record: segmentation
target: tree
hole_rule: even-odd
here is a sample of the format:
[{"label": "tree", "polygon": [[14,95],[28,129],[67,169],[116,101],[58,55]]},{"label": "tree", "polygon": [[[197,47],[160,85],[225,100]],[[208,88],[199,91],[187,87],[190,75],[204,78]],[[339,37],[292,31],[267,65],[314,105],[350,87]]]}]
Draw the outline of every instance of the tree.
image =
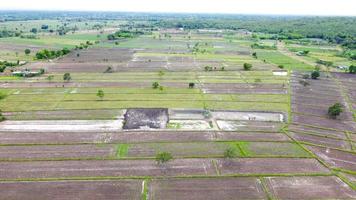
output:
[{"label": "tree", "polygon": [[314,70],[311,74],[311,78],[314,79],[318,79],[316,78],[320,77],[320,72],[318,70]]},{"label": "tree", "polygon": [[25,51],[24,51],[26,55],[28,55],[32,52],[31,51],[30,49],[25,49]]},{"label": "tree", "polygon": [[191,88],[191,89],[195,87],[195,83],[194,82],[190,82],[192,83],[189,83],[189,88]]},{"label": "tree", "polygon": [[227,148],[224,152],[224,158],[234,158],[238,156],[238,152],[237,152],[236,148],[232,147]]},{"label": "tree", "polygon": [[49,75],[46,79],[50,82],[54,79],[54,75]]},{"label": "tree", "polygon": [[328,114],[331,118],[336,119],[343,111],[342,105],[339,103],[335,103],[334,105],[330,106],[328,110]]},{"label": "tree", "polygon": [[35,34],[38,32],[37,29],[38,28],[33,28],[29,31]]},{"label": "tree", "polygon": [[155,89],[156,89],[161,85],[157,82],[153,82],[152,84],[152,88]]},{"label": "tree", "polygon": [[349,67],[349,73],[352,74],[356,74],[356,66],[352,65],[350,66]]},{"label": "tree", "polygon": [[253,52],[252,55],[256,60],[257,58],[257,53],[255,52]]},{"label": "tree", "polygon": [[244,63],[243,68],[245,68],[243,69],[247,71],[251,70],[252,66],[252,64],[248,63]]},{"label": "tree", "polygon": [[166,163],[174,158],[173,157],[171,154],[172,153],[166,152],[161,152],[156,154],[156,158],[155,159],[158,164],[162,164]]},{"label": "tree", "polygon": [[103,90],[98,90],[96,95],[98,95],[96,96],[100,98],[100,100],[103,100],[104,96],[105,95]]},{"label": "tree", "polygon": [[69,82],[71,80],[71,76],[70,73],[65,73],[63,76],[63,80]]},{"label": "tree", "polygon": [[278,65],[278,68],[283,69],[284,69],[284,65]]}]

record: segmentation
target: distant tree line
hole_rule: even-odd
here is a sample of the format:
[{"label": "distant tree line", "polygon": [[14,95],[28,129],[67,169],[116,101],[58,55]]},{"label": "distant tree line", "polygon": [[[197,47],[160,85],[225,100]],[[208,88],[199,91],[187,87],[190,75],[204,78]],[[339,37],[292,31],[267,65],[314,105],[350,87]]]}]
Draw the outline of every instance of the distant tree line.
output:
[{"label": "distant tree line", "polygon": [[59,57],[67,54],[70,53],[70,50],[66,48],[61,49],[63,50],[57,50],[57,51],[45,49],[38,51],[35,56],[37,57],[35,58],[39,60],[44,59],[52,59],[57,58]]},{"label": "distant tree line", "polygon": [[108,40],[115,40],[123,38],[133,38],[143,34],[145,34],[141,31],[133,31],[125,30],[121,30],[114,33],[115,34],[110,34],[107,36]]}]

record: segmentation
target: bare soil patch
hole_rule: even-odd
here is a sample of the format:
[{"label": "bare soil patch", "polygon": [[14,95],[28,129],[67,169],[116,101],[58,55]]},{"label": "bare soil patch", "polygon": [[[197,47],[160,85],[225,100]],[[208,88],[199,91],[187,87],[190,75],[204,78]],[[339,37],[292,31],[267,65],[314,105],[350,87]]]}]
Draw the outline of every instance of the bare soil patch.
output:
[{"label": "bare soil patch", "polygon": [[281,199],[344,199],[356,199],[356,192],[347,185],[341,181],[338,177],[332,176],[314,176],[310,177],[306,176],[300,177],[270,177],[266,178],[269,189],[276,198]]},{"label": "bare soil patch", "polygon": [[74,199],[78,199],[95,200],[100,199],[104,200],[121,199],[140,199],[141,197],[142,184],[140,180],[121,180],[119,181],[56,181],[34,182],[0,182],[0,186],[1,198],[6,199],[31,199],[42,200],[49,199],[53,200]]},{"label": "bare soil patch", "polygon": [[259,180],[255,178],[211,178],[207,179],[172,179],[154,180],[150,182],[149,189],[149,199],[162,200],[170,199],[183,200],[189,199],[200,200],[232,199],[267,199],[266,195],[263,191],[261,184]]},{"label": "bare soil patch", "polygon": [[138,109],[127,109],[125,116],[124,130],[125,129],[131,129],[150,128],[154,128],[156,129],[161,128],[165,128],[168,121],[169,120],[168,115],[168,109],[164,108],[142,108]]},{"label": "bare soil patch", "polygon": [[153,160],[99,160],[77,161],[44,161],[22,162],[20,166],[18,162],[0,162],[0,170],[7,172],[0,174],[0,179],[15,179],[22,178],[20,179],[33,178],[58,178],[81,177],[98,177],[100,176],[105,177],[122,176],[126,177],[137,176],[177,176],[200,175],[217,175],[211,161],[207,159],[177,159],[163,165],[165,166],[159,165]]},{"label": "bare soil patch", "polygon": [[112,145],[99,146],[95,145],[44,145],[46,146],[40,145],[36,145],[32,146],[0,146],[0,160],[25,160],[48,159],[72,159],[79,158],[77,159],[98,158],[108,158],[116,155],[116,147]]},{"label": "bare soil patch", "polygon": [[293,173],[326,173],[330,171],[320,164],[317,160],[313,159],[295,158],[241,158],[239,159],[222,159],[218,160],[218,165],[220,169],[222,175],[241,174],[270,174]]},{"label": "bare soil patch", "polygon": [[336,150],[322,147],[312,146],[308,146],[306,147],[310,150],[320,158],[330,165],[334,167],[341,168],[349,170],[356,171],[356,154],[354,153]]}]

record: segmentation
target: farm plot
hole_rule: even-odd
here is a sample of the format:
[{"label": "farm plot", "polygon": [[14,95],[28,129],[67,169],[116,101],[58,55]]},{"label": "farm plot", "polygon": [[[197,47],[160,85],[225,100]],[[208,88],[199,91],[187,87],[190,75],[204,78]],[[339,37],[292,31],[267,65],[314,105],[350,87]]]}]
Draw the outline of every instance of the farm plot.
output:
[{"label": "farm plot", "polygon": [[113,177],[117,176],[121,177],[154,176],[180,176],[203,175],[205,176],[210,175],[216,175],[216,173],[211,160],[203,159],[177,159],[168,163],[164,166],[159,165],[153,160],[105,160],[71,161],[44,161],[22,162],[20,166],[18,162],[0,162],[0,168],[2,171],[6,170],[7,174],[1,174],[0,179],[4,180],[19,179],[34,179],[59,178],[70,178],[79,177],[83,178],[88,177]]},{"label": "farm plot", "polygon": [[7,160],[46,160],[75,159],[98,159],[111,158],[115,157],[116,151],[116,147],[112,145],[51,145],[33,145],[29,146],[0,146],[0,160],[4,161]]},{"label": "farm plot", "polygon": [[16,199],[50,199],[54,200],[67,199],[75,199],[79,197],[83,199],[91,200],[104,199],[141,199],[142,184],[142,180],[121,180],[119,181],[55,181],[33,182],[0,182],[0,191],[3,199],[14,199],[14,193],[16,193]]},{"label": "farm plot", "polygon": [[298,145],[293,143],[275,142],[238,142],[238,144],[246,156],[252,157],[255,156],[277,156],[284,157],[282,156],[291,157],[308,157],[312,156],[310,155]]},{"label": "farm plot", "polygon": [[192,143],[188,142],[186,143],[163,143],[141,144],[127,144],[119,145],[119,148],[123,150],[123,154],[118,156],[123,157],[155,157],[156,154],[160,152],[171,152],[174,157],[219,157],[223,156],[225,150],[230,147],[235,148],[236,152],[239,152],[238,147],[232,143],[213,142],[207,143]]},{"label": "farm plot", "polygon": [[203,200],[228,199],[268,199],[262,188],[261,182],[256,178],[239,178],[227,178],[183,179],[174,179],[152,180],[149,184],[149,188],[148,193],[149,199],[161,200],[170,199],[184,200],[187,199]]},{"label": "farm plot", "polygon": [[50,62],[38,62],[34,63],[30,63],[18,68],[22,70],[27,69],[31,70],[36,71],[43,69],[48,73],[80,73],[78,72],[85,73],[101,73],[105,72],[108,68],[109,66],[113,68],[114,70],[119,67],[116,66],[120,65],[122,64],[118,64],[96,63],[68,63],[62,62],[64,63]]},{"label": "farm plot", "polygon": [[310,146],[310,144],[307,148],[332,167],[344,169],[352,171],[356,171],[356,160],[355,162],[356,154],[353,152],[349,152],[331,149],[329,148],[314,146]]},{"label": "farm plot", "polygon": [[301,158],[239,158],[241,159],[225,160],[227,159],[221,160],[223,159],[218,160],[218,166],[222,175],[245,174],[312,174],[329,173],[329,170],[319,163],[317,160],[308,158],[309,159]]},{"label": "farm plot", "polygon": [[42,131],[55,132],[64,131],[62,132],[69,131],[69,132],[76,131],[115,131],[122,129],[123,124],[123,120],[117,120],[65,120],[61,121],[57,120],[57,121],[52,120],[26,121],[7,121],[0,123],[1,130],[6,131],[15,131],[13,132],[24,131],[35,132]]},{"label": "farm plot", "polygon": [[134,52],[130,49],[114,48],[100,48],[94,47],[96,48],[91,48],[83,50],[73,51],[71,53],[64,57],[59,59],[57,62],[62,63],[70,63],[68,64],[77,63],[107,63],[105,64],[109,65],[112,63],[125,63],[131,60]]},{"label": "farm plot", "polygon": [[250,132],[229,132],[197,131],[135,131],[113,132],[106,131],[104,132],[50,132],[9,132],[1,131],[0,134],[1,137],[0,144],[65,144],[110,143],[136,143],[145,142],[149,143],[166,142],[199,142],[222,141],[232,141],[236,140],[245,141],[287,141],[291,140],[284,134],[278,133]]},{"label": "farm plot", "polygon": [[[321,80],[303,80],[308,81],[309,85],[303,86],[300,82],[302,79],[300,73],[294,73],[291,84],[292,90],[292,110],[293,114],[292,119],[293,123],[309,125],[310,126],[317,126],[323,128],[337,129],[343,131],[350,131],[352,132],[356,130],[356,125],[353,121],[352,117],[352,113],[348,108],[347,103],[342,94],[341,90],[338,86],[337,82],[332,79],[327,77],[323,73]],[[345,108],[343,113],[338,120],[328,118],[327,113],[328,107],[338,102],[343,104]],[[323,94],[327,94],[326,99]],[[328,96],[330,93],[333,97]],[[312,91],[316,92],[314,95]]]},{"label": "farm plot", "polygon": [[309,134],[301,133],[296,133],[291,131],[289,134],[294,138],[299,141],[302,142],[315,144],[333,148],[338,148],[342,149],[351,150],[351,145],[349,141],[345,140],[340,140],[323,136],[318,136]]},{"label": "farm plot", "polygon": [[269,177],[265,178],[268,187],[274,197],[278,199],[356,199],[356,192],[347,185],[341,181],[338,177],[332,176],[304,176],[300,177]]},{"label": "farm plot", "polygon": [[68,110],[46,111],[37,111],[19,112],[15,112],[3,113],[4,116],[9,120],[96,120],[109,120],[118,119],[122,117],[123,115],[123,110],[119,109],[109,109],[105,110]]},{"label": "farm plot", "polygon": [[328,137],[333,138],[346,140],[347,138],[345,134],[345,132],[341,131],[332,130],[328,129],[321,129],[321,128],[306,126],[293,124],[288,126],[288,130],[292,132],[309,134],[324,137]]}]

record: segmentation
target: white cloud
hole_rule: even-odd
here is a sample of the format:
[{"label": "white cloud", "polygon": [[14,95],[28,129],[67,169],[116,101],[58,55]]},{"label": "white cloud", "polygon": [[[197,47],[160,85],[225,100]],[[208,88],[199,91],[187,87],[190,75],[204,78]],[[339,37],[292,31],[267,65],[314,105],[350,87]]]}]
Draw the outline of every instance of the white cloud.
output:
[{"label": "white cloud", "polygon": [[302,15],[349,15],[356,16],[356,0],[268,0],[62,0],[58,1],[38,0],[2,0],[0,3],[0,9],[4,10],[9,9],[34,10],[87,10],[91,11],[95,10],[100,11],[133,11],[156,12],[181,12],[204,13],[220,13],[253,14],[279,14]]}]

